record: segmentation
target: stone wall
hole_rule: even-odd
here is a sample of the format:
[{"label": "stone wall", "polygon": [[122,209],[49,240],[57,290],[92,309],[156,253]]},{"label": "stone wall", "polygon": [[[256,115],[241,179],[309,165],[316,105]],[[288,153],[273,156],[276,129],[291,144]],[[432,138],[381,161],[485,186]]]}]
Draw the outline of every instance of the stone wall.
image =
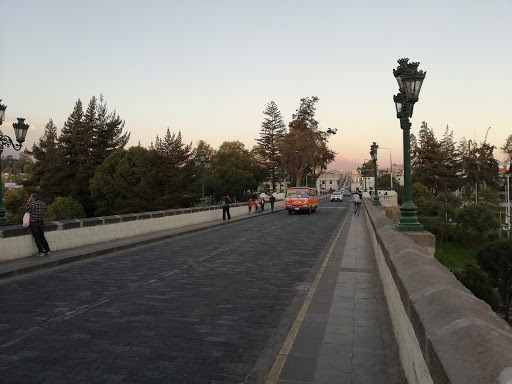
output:
[{"label": "stone wall", "polygon": [[409,384],[445,383],[456,384],[471,384],[512,383],[512,330],[506,322],[497,316],[486,303],[478,299],[467,289],[445,268],[409,237],[397,231],[394,223],[365,200],[365,210],[368,218],[367,222],[395,333],[399,346],[402,363]]}]

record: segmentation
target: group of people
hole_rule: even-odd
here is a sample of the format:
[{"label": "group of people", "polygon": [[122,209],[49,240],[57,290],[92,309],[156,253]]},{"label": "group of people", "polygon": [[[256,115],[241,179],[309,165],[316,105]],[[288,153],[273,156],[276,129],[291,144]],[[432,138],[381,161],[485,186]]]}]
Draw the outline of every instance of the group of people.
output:
[{"label": "group of people", "polygon": [[[255,207],[254,212],[264,211],[265,203],[266,202],[263,196],[260,195],[259,197],[254,199],[250,198],[248,202],[248,210],[249,210],[248,214],[252,214],[252,208]],[[222,206],[223,212],[223,220],[231,220],[230,209],[231,199],[227,193],[226,195],[222,196],[220,201]],[[274,204],[276,200],[272,194],[269,199],[271,207],[271,211],[274,212]]]},{"label": "group of people", "polygon": [[[250,198],[248,203],[248,207],[249,211],[248,214],[251,214],[252,208],[254,205],[255,211],[255,213],[260,211],[263,212],[265,204],[265,200],[262,196],[258,196],[260,197],[254,199],[254,201]],[[273,211],[274,207],[275,197],[271,196],[269,200],[271,204],[271,211]]]}]

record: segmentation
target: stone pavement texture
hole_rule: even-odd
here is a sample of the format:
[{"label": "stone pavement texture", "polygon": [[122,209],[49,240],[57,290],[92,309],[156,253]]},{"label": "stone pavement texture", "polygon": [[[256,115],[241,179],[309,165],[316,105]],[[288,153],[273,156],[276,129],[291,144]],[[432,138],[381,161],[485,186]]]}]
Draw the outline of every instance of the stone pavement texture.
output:
[{"label": "stone pavement texture", "polygon": [[[278,375],[268,377],[267,382],[292,383],[404,383],[390,322],[364,224],[365,216],[352,216],[346,204],[324,202],[318,212],[311,215],[288,215],[283,212],[254,215],[227,223],[209,224],[112,244],[110,251],[101,244],[97,248],[57,252],[48,259],[40,258],[0,264],[0,308],[0,383],[263,383],[273,366],[278,368]],[[283,365],[277,364],[287,343],[291,345]],[[40,263],[48,269],[10,278],[18,273],[37,270]],[[56,268],[47,268],[81,259],[90,259]],[[299,324],[295,333],[293,323]]]},{"label": "stone pavement texture", "polygon": [[399,361],[398,351],[383,291],[365,222],[365,215],[349,215],[353,218],[345,224],[348,228],[342,228],[334,244],[323,271],[318,277],[318,284],[309,303],[306,302],[307,310],[295,337],[291,349],[284,351],[286,360],[277,380],[278,384],[322,383],[357,384],[397,384],[407,383]]}]

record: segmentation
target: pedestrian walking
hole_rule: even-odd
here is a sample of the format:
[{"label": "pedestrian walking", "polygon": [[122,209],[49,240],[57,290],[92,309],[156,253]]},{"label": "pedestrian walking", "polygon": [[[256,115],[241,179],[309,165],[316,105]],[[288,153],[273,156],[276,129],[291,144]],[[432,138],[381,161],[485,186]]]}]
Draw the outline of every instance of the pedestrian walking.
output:
[{"label": "pedestrian walking", "polygon": [[251,214],[251,210],[253,206],[253,203],[251,198],[250,197],[248,204],[248,210],[249,210],[248,214]]},{"label": "pedestrian walking", "polygon": [[221,199],[222,208],[223,212],[223,220],[226,220],[226,215],[229,221],[230,219],[231,221],[230,210],[230,206],[231,200],[228,194],[225,194]]},{"label": "pedestrian walking", "polygon": [[271,197],[269,199],[271,206],[271,210],[273,213],[274,209],[274,204],[276,199],[275,198],[272,194]]},{"label": "pedestrian walking", "polygon": [[44,215],[47,208],[46,204],[40,200],[38,193],[32,193],[25,207],[25,212],[28,212],[30,215],[30,224],[29,226],[35,241],[37,247],[39,252],[37,256],[46,256],[51,254],[50,248],[44,234]]},{"label": "pedestrian walking", "polygon": [[260,197],[261,201],[260,199],[261,210],[263,213],[264,209],[265,201],[264,197]]}]

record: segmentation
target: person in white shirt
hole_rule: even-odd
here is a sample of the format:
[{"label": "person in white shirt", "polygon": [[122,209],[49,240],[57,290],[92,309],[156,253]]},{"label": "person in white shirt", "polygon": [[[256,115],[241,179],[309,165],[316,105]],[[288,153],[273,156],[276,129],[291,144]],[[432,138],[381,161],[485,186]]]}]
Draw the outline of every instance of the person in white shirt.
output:
[{"label": "person in white shirt", "polygon": [[356,188],[356,190],[352,195],[353,206],[353,210],[354,214],[356,213],[357,209],[357,205],[361,203],[361,193],[359,190],[359,188]]}]

